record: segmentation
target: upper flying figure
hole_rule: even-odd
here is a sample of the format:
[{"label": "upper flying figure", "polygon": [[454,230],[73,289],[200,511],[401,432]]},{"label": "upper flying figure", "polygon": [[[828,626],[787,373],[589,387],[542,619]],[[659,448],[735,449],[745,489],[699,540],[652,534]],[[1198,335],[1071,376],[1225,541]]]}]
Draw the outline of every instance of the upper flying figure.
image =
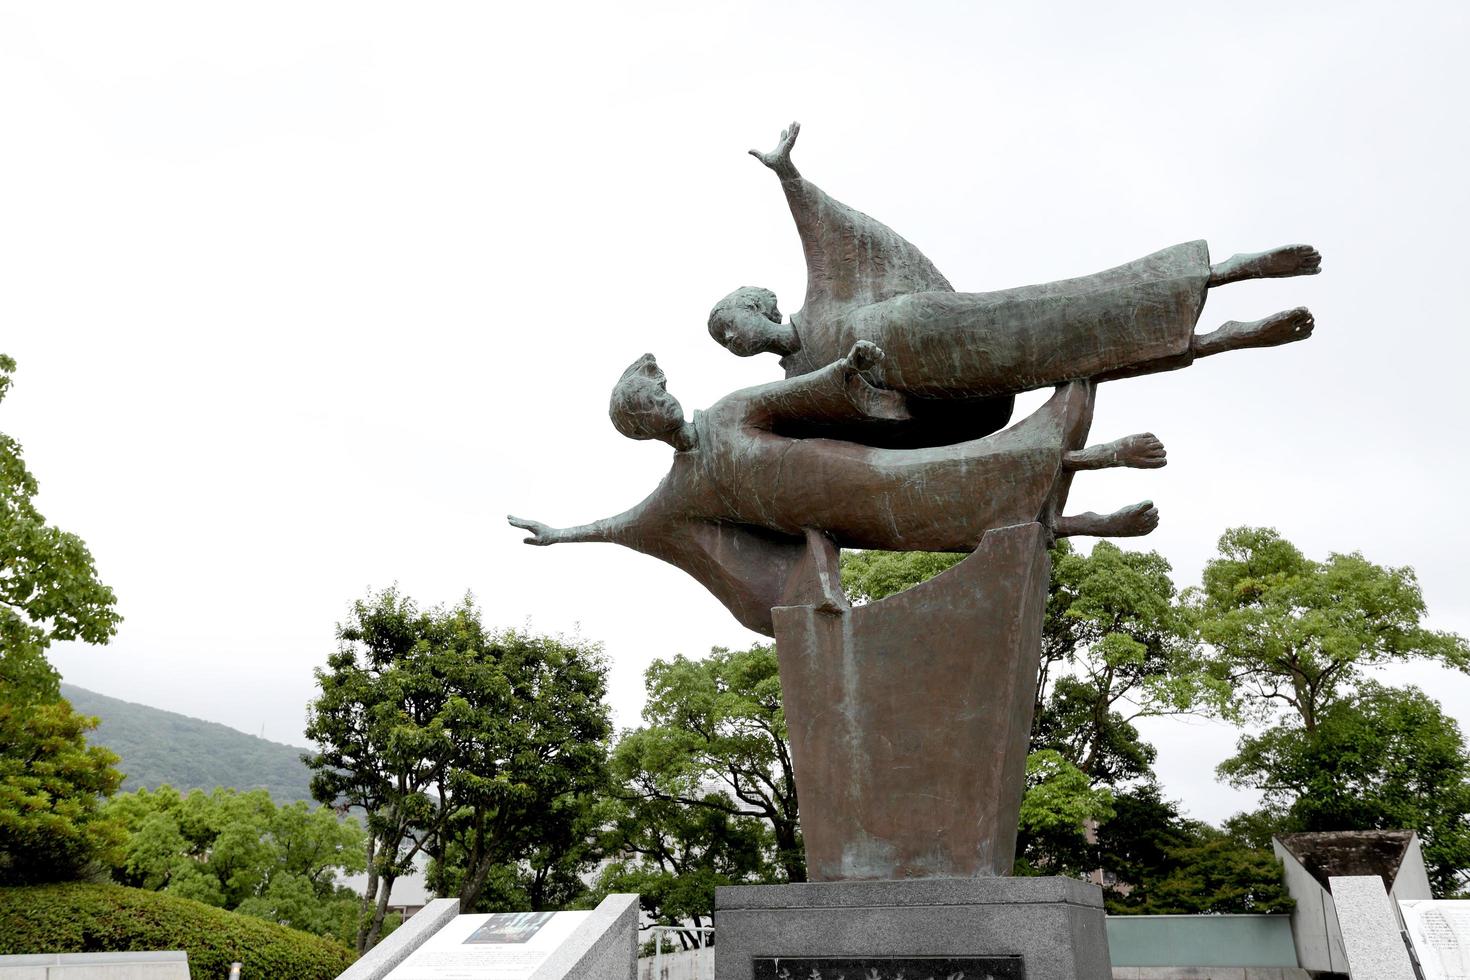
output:
[{"label": "upper flying figure", "polygon": [[803,308],[783,324],[774,292],[745,286],[721,300],[710,313],[708,328],[715,340],[740,357],[769,352],[779,354],[788,379],[832,364],[863,339],[878,345],[887,355],[866,377],[874,385],[905,394],[909,419],[814,432],[888,446],[941,445],[994,432],[1008,422],[1014,393],[1079,379],[1104,380],[1181,368],[1198,358],[1236,349],[1274,346],[1306,339],[1315,327],[1311,312],[1299,307],[1252,322],[1229,322],[1206,334],[1194,333],[1209,288],[1246,279],[1314,275],[1320,271],[1320,254],[1308,245],[1291,245],[1211,264],[1205,241],[1180,244],[1110,270],[1079,278],[985,293],[958,293],[927,257],[886,225],[837,201],[800,175],[790,157],[800,126],[793,122],[770,153],[749,151],[779,176],[803,245],[809,279]]}]

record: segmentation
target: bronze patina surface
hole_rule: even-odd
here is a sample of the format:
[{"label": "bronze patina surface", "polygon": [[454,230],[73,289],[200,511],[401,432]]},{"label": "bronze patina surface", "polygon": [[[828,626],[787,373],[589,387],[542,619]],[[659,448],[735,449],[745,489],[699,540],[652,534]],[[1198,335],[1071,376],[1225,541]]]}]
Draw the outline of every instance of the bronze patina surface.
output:
[{"label": "bronze patina surface", "polygon": [[[815,881],[1004,875],[1012,868],[1052,542],[1067,535],[1131,536],[1150,533],[1159,517],[1149,500],[1106,515],[1063,513],[1075,472],[1117,466],[1154,469],[1167,463],[1163,445],[1149,432],[1086,446],[1099,383],[1186,366],[1199,356],[1305,340],[1315,323],[1302,307],[1202,334],[1195,331],[1209,288],[1246,279],[1317,274],[1321,258],[1310,246],[1292,245],[1211,264],[1205,242],[1184,243],[1091,276],[992,292],[957,292],[919,250],[885,225],[836,201],[800,175],[790,159],[798,128],[793,122],[770,153],[753,153],[779,176],[803,246],[809,280],[802,310],[785,322],[770,291],[745,286],[719,301],[708,317],[710,335],[737,355],[779,354],[786,378],[733,392],[687,420],[651,353],[625,369],[609,402],[613,425],[630,438],[663,440],[676,450],[669,473],[644,501],[619,515],[568,529],[510,517],[534,545],[596,540],[623,545],[678,566],[706,587],[747,627],[776,639],[810,873]],[[843,547],[971,553],[962,563],[920,587],[851,609],[842,593],[837,558]],[[1014,394],[1051,385],[1055,395],[1032,415],[1008,427]]]}]

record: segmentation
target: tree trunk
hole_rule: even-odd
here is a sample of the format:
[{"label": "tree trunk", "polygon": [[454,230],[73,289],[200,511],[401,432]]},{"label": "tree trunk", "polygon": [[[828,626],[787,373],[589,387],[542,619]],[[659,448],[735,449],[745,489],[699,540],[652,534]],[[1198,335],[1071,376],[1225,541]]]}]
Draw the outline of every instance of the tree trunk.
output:
[{"label": "tree trunk", "polygon": [[367,885],[360,905],[355,943],[358,956],[362,955],[366,950],[367,935],[371,920],[371,911],[375,906],[379,880],[378,872],[375,863],[376,846],[377,842],[375,834],[369,832],[366,848],[366,857]]},{"label": "tree trunk", "polygon": [[476,863],[472,868],[468,868],[460,893],[460,909],[472,908],[482,891],[494,864],[490,859],[486,858]]},{"label": "tree trunk", "polygon": [[783,820],[773,820],[772,824],[778,851],[778,859],[789,883],[807,882],[807,875],[804,853],[798,841],[796,824]]},{"label": "tree trunk", "polygon": [[381,936],[382,928],[386,915],[389,898],[395,877],[387,875],[382,875],[382,888],[375,905],[371,922],[367,933],[365,947],[360,951],[365,952],[375,946]]}]

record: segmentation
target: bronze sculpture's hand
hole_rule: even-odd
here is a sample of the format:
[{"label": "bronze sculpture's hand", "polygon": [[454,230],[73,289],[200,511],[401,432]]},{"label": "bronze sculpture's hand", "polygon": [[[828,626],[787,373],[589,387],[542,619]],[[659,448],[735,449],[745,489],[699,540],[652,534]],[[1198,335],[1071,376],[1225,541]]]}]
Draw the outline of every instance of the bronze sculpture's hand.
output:
[{"label": "bronze sculpture's hand", "polygon": [[856,342],[846,358],[847,364],[857,371],[866,371],[880,363],[885,355],[882,349],[870,341],[862,340]]},{"label": "bronze sculpture's hand", "polygon": [[784,180],[800,176],[790,158],[791,151],[800,129],[800,123],[793,121],[788,128],[783,130],[775,149],[765,154],[753,149],[748,152],[778,174]]},{"label": "bronze sculpture's hand", "polygon": [[545,546],[556,542],[553,533],[555,529],[536,521],[523,519],[508,515],[507,520],[511,525],[531,532],[532,536],[523,539],[525,543],[538,546]]}]

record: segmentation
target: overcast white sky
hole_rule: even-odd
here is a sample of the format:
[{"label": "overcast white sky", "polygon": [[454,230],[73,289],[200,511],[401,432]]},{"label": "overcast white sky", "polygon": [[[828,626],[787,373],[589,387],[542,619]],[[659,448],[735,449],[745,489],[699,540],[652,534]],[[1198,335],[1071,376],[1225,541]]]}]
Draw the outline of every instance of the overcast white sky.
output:
[{"label": "overcast white sky", "polygon": [[[1216,257],[1303,240],[1323,251],[1321,277],[1239,285],[1211,294],[1204,325],[1309,304],[1319,324],[1308,344],[1220,357],[1177,373],[1107,385],[1099,399],[1094,438],[1154,430],[1170,448],[1167,470],[1079,478],[1073,508],[1107,510],[1148,496],[1161,507],[1161,529],[1134,546],[1159,549],[1189,585],[1228,525],[1272,524],[1314,557],[1342,549],[1418,569],[1436,627],[1470,633],[1464,527],[1463,368],[1470,356],[1465,308],[1470,10],[1462,3],[580,3],[576,4],[0,3],[0,348],[21,362],[0,426],[24,444],[47,516],[86,539],[127,620],[110,648],[55,651],[67,681],[298,744],[316,667],[351,599],[392,582],[429,605],[474,590],[491,621],[604,641],[619,723],[636,724],[649,660],[755,640],[690,578],[650,558],[607,545],[528,549],[502,520],[507,511],[565,525],[615,513],[639,499],[667,469],[667,447],[623,440],[606,421],[606,392],[628,361],[653,350],[687,410],[780,374],[773,358],[733,359],[704,333],[708,306],[738,284],[767,284],[794,311],[805,284],[801,255],[777,181],[743,151],[769,148],[787,120],[804,123],[796,160],[806,176],[915,241],[959,289],[993,289],[1094,272],[1179,241],[1206,237]],[[1235,733],[1216,723],[1152,723],[1165,788],[1199,818],[1220,819],[1249,800],[1212,781]],[[1426,684],[1470,727],[1470,679],[1422,669],[1393,675]]]}]

